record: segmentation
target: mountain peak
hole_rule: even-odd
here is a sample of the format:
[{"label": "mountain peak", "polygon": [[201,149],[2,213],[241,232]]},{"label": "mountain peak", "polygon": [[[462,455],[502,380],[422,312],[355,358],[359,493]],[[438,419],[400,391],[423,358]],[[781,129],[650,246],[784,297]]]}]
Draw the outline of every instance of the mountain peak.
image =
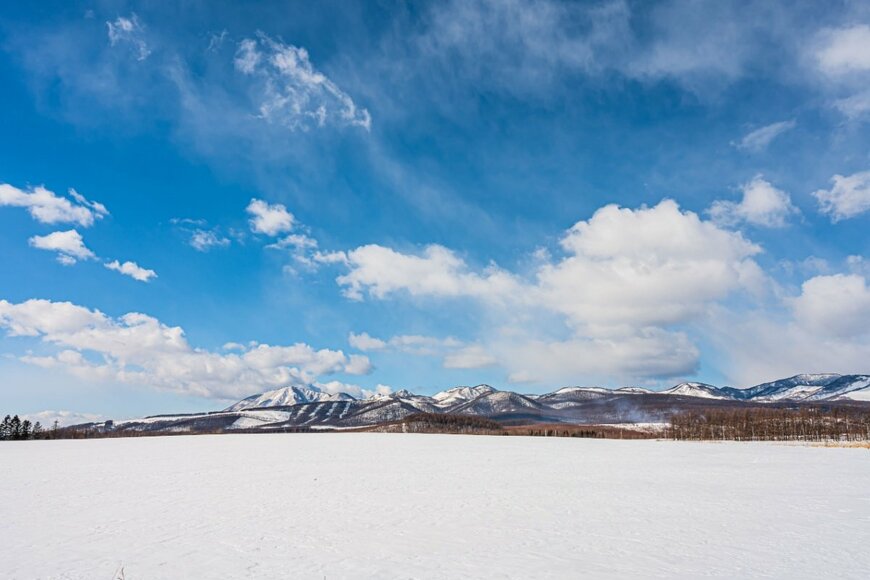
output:
[{"label": "mountain peak", "polygon": [[724,394],[715,386],[698,382],[684,382],[662,392],[665,394],[696,397],[715,399],[726,399],[731,398]]},{"label": "mountain peak", "polygon": [[330,401],[353,400],[352,396],[346,393],[336,393],[332,394],[326,393],[313,386],[295,385],[280,388],[247,397],[229,407],[224,411],[237,411],[256,408],[286,406],[306,403]]},{"label": "mountain peak", "polygon": [[463,401],[468,401],[483,395],[495,392],[497,390],[487,384],[482,384],[474,386],[458,386],[435,394],[431,397],[439,405],[448,405]]}]

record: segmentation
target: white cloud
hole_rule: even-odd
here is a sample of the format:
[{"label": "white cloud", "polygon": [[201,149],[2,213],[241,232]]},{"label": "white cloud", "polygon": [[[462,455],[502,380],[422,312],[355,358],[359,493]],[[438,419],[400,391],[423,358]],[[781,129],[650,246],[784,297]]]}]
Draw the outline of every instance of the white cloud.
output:
[{"label": "white cloud", "polygon": [[372,337],[367,333],[364,332],[359,334],[350,333],[348,340],[349,344],[353,347],[364,352],[384,350],[387,346],[387,341]]},{"label": "white cloud", "polygon": [[830,104],[850,119],[858,120],[870,111],[870,90],[866,89],[870,81],[870,25],[859,24],[835,29],[825,29],[818,33],[810,46],[811,56],[822,76],[820,80],[822,88],[829,93]]},{"label": "white cloud", "polygon": [[345,373],[355,375],[365,375],[371,373],[374,368],[367,356],[355,354],[348,355],[348,361],[343,370]]},{"label": "white cloud", "polygon": [[109,213],[101,203],[89,201],[73,189],[68,190],[72,200],[57,195],[51,191],[41,186],[25,190],[20,189],[8,184],[0,184],[0,206],[25,207],[32,217],[39,222],[44,224],[67,223],[73,223],[85,227],[91,226],[95,220],[101,219]]},{"label": "white cloud", "polygon": [[140,267],[137,263],[131,261],[127,261],[122,264],[117,260],[103,264],[108,269],[113,270],[142,282],[148,282],[152,279],[157,277],[156,271]]},{"label": "white cloud", "polygon": [[303,234],[291,234],[280,239],[276,242],[265,247],[271,249],[288,249],[301,252],[318,248],[318,242],[314,239]]},{"label": "white cloud", "polygon": [[788,120],[771,124],[752,131],[743,137],[735,146],[740,149],[752,152],[759,152],[767,148],[773,140],[782,134],[796,127],[796,120]]},{"label": "white cloud", "polygon": [[482,345],[475,344],[469,345],[446,355],[443,361],[444,368],[453,369],[471,369],[484,368],[498,364],[498,359],[486,350]]},{"label": "white cloud", "polygon": [[31,421],[32,423],[39,422],[45,431],[52,429],[56,420],[58,427],[87,423],[103,421],[107,418],[98,414],[77,412],[64,410],[47,410],[23,415],[21,417]]},{"label": "white cloud", "polygon": [[417,356],[438,356],[443,357],[442,363],[444,368],[451,369],[472,369],[493,366],[499,363],[498,359],[481,344],[467,344],[452,337],[441,338],[419,335],[396,335],[386,340],[374,337],[364,332],[359,334],[350,333],[348,340],[352,347],[364,352],[399,352],[405,354]]},{"label": "white cloud", "polygon": [[261,33],[257,39],[245,39],[239,44],[235,60],[235,67],[240,73],[260,80],[255,89],[259,116],[267,122],[283,126],[291,130],[307,130],[313,127],[322,127],[329,123],[343,125],[352,125],[370,129],[371,119],[369,112],[364,108],[359,108],[348,94],[343,91],[328,77],[314,68],[305,48],[284,44]]},{"label": "white cloud", "polygon": [[138,61],[143,61],[151,54],[151,50],[144,38],[144,28],[135,13],[127,17],[123,17],[119,16],[115,21],[107,21],[108,37],[111,46],[127,46],[134,52]]},{"label": "white cloud", "polygon": [[252,232],[273,236],[292,230],[294,226],[295,220],[293,214],[288,211],[284,205],[280,204],[270,204],[262,200],[256,199],[252,199],[245,210],[252,216],[249,221]]},{"label": "white cloud", "polygon": [[827,276],[817,276],[804,282],[799,296],[789,301],[794,313],[794,317],[798,324],[808,332],[818,335],[846,338],[870,334],[870,290],[863,276],[855,274],[838,274]]},{"label": "white cloud", "polygon": [[213,248],[221,248],[229,246],[231,240],[220,235],[214,231],[199,229],[195,229],[191,234],[189,244],[198,251],[203,252],[207,252]]},{"label": "white cloud", "polygon": [[797,209],[791,202],[789,194],[775,187],[759,175],[749,182],[742,186],[743,198],[740,202],[718,200],[713,203],[708,212],[714,222],[727,226],[733,226],[743,222],[760,227],[780,228],[786,226],[789,217],[798,213]]},{"label": "white cloud", "polygon": [[[762,249],[736,232],[726,230],[681,208],[674,202],[666,199],[657,205],[633,210],[612,205],[599,209],[589,220],[577,222],[560,241],[564,255],[556,258],[538,251],[534,275],[529,280],[491,265],[478,273],[453,252],[440,246],[428,246],[420,255],[406,254],[380,246],[365,246],[347,253],[348,272],[336,279],[349,298],[359,300],[366,298],[387,299],[405,295],[421,298],[472,298],[487,306],[495,332],[487,332],[479,346],[516,377],[564,377],[607,372],[618,376],[647,378],[690,374],[697,366],[699,353],[686,333],[668,327],[693,323],[704,317],[709,307],[741,290],[756,294],[766,292],[771,284],[753,258]],[[352,344],[375,351],[397,348],[395,337],[387,341],[364,334],[351,336]],[[461,342],[448,350],[449,364],[461,365],[460,349],[467,347]],[[563,324],[552,327],[553,314]],[[484,355],[469,345],[469,354]],[[570,332],[570,339],[554,337]],[[548,366],[546,371],[535,371],[540,365]]]},{"label": "white cloud", "polygon": [[374,390],[363,390],[364,398],[372,398],[374,397],[390,395],[393,391],[392,387],[382,384],[377,384]]},{"label": "white cloud", "polygon": [[851,255],[847,257],[846,262],[847,266],[851,273],[862,275],[866,278],[870,278],[870,261],[859,255]]},{"label": "white cloud", "polygon": [[830,216],[832,221],[836,223],[841,220],[851,218],[870,210],[870,170],[853,174],[849,176],[835,175],[832,179],[833,185],[830,190],[816,190],[812,195],[818,200],[821,212]]},{"label": "white cloud", "polygon": [[70,265],[74,264],[79,260],[95,259],[96,257],[94,253],[84,245],[82,236],[75,230],[69,230],[67,231],[59,231],[43,236],[34,236],[29,239],[29,243],[32,247],[43,250],[54,251],[58,253],[57,260],[64,265]]},{"label": "white cloud", "polygon": [[817,63],[821,70],[827,74],[836,75],[870,70],[870,26],[863,24],[845,28],[824,30],[817,39],[818,44],[816,55]]},{"label": "white cloud", "polygon": [[512,0],[454,0],[439,3],[420,16],[425,30],[412,40],[412,45],[424,60],[417,68],[425,73],[420,82],[431,81],[430,91],[445,91],[457,86],[496,88],[511,93],[554,94],[553,85],[562,79],[581,74],[596,77],[615,74],[645,82],[673,81],[697,94],[722,86],[743,76],[760,52],[769,49],[777,27],[753,26],[754,22],[787,21],[791,13],[776,6],[739,6],[732,2],[665,2],[638,4],[622,0],[607,0],[599,2],[561,2],[557,0],[518,1]]},{"label": "white cloud", "polygon": [[669,332],[658,329],[646,329],[637,334],[618,338],[591,338],[579,337],[561,341],[531,340],[514,342],[500,346],[500,360],[509,372],[509,380],[516,383],[531,382],[547,382],[551,384],[576,384],[577,380],[651,379],[690,376],[697,372],[700,356],[699,350],[685,333]]},{"label": "white cloud", "polygon": [[342,264],[347,265],[348,261],[347,255],[344,251],[322,252],[317,251],[313,254],[311,259],[316,262],[322,264]]},{"label": "white cloud", "polygon": [[864,276],[859,274],[818,275],[804,282],[798,296],[783,298],[787,309],[784,315],[772,311],[719,309],[705,328],[705,332],[723,360],[719,363],[735,386],[746,386],[800,372],[815,373],[832,372],[844,374],[867,373],[870,359],[870,289]]},{"label": "white cloud", "polygon": [[437,296],[446,297],[469,296],[488,297],[492,299],[507,295],[518,286],[518,281],[510,274],[492,265],[481,274],[471,272],[463,260],[450,250],[438,245],[427,246],[419,256],[401,253],[389,248],[377,245],[367,245],[348,252],[347,257],[349,272],[337,278],[337,282],[344,287],[344,294],[353,300],[362,300],[365,293],[376,298],[384,298],[391,294],[405,292],[413,296]]},{"label": "white cloud", "polygon": [[538,290],[541,304],[567,316],[573,326],[599,329],[628,325],[634,327],[657,326],[684,322],[704,312],[708,304],[723,298],[741,288],[752,290],[762,284],[763,274],[751,258],[762,250],[738,233],[721,229],[714,223],[702,220],[692,212],[683,212],[673,200],[665,200],[653,207],[633,210],[611,205],[598,210],[590,220],[576,223],[560,242],[569,255],[557,263],[543,265],[538,273]]},{"label": "white cloud", "polygon": [[[324,262],[320,259],[323,254],[317,250],[318,246],[318,241],[304,234],[291,234],[280,239],[276,242],[266,246],[267,249],[282,250],[288,251],[296,263],[306,269],[311,270],[315,270]],[[289,265],[284,268],[287,272],[296,273],[294,267]]]},{"label": "white cloud", "polygon": [[385,340],[373,337],[364,332],[359,334],[350,333],[348,341],[351,346],[364,352],[379,351],[392,351],[423,356],[432,356],[442,354],[447,351],[465,346],[462,342],[452,337],[441,338],[419,335],[397,335]]},{"label": "white cloud", "polygon": [[850,119],[857,119],[870,112],[870,90],[866,90],[834,101],[834,106]]},{"label": "white cloud", "polygon": [[316,384],[320,377],[337,373],[364,374],[372,369],[363,355],[347,355],[340,350],[316,349],[303,343],[286,346],[254,345],[239,352],[218,353],[190,346],[181,327],[170,327],[145,314],[131,313],[113,319],[99,311],[68,303],[34,299],[16,304],[0,299],[0,328],[5,328],[8,335],[38,337],[45,343],[58,349],[57,354],[41,357],[21,357],[24,362],[46,366],[55,366],[84,377],[150,386],[181,393],[225,399],[246,396],[254,392],[295,384]]}]

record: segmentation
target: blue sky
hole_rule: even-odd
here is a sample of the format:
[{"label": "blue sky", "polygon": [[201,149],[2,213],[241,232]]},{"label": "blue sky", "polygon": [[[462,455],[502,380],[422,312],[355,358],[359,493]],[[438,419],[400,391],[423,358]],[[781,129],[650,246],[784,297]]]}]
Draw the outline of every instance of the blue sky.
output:
[{"label": "blue sky", "polygon": [[742,387],[797,372],[870,372],[870,235],[870,10],[865,3],[624,2],[488,1],[307,4],[303,2],[47,2],[4,6],[0,13],[0,117],[6,138],[0,141],[0,402],[5,409],[29,414],[51,409],[110,416],[220,407],[225,401],[294,382],[363,396],[390,388],[430,393],[458,384],[481,383],[535,393],[570,384],[665,386],[686,378]]}]

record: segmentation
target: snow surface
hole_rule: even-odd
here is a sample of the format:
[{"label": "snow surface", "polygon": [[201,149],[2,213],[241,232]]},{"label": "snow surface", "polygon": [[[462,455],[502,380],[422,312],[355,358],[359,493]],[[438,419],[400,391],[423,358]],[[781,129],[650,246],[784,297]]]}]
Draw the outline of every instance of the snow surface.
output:
[{"label": "snow surface", "polygon": [[870,453],[865,449],[840,449],[763,444],[353,433],[158,437],[94,440],[5,442],[0,447],[5,482],[0,488],[0,559],[3,579],[109,579],[121,565],[126,579],[321,578],[865,578],[870,567]]}]

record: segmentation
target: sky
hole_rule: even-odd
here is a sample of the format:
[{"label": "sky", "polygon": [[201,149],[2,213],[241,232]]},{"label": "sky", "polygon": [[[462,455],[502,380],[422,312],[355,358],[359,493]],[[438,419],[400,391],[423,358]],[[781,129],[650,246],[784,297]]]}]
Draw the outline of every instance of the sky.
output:
[{"label": "sky", "polygon": [[248,395],[298,383],[361,397],[405,389],[427,395],[459,384],[483,384],[536,394],[567,385],[667,387],[685,379],[742,387],[803,372],[870,373],[870,6],[865,2],[672,2],[513,0],[334,2],[6,2],[0,13],[0,244],[0,411],[69,419],[215,409]]}]

